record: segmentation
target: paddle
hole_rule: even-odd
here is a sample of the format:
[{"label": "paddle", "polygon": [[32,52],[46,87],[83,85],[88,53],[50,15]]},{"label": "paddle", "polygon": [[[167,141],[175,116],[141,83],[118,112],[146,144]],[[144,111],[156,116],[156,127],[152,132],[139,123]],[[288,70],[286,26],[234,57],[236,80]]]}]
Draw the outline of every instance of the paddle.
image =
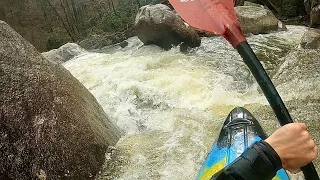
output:
[{"label": "paddle", "polygon": [[[233,4],[233,0],[169,0],[171,4],[182,18],[190,25],[197,28],[210,32],[213,32],[224,37],[239,53],[242,57],[245,63],[249,68],[259,85],[276,115],[279,122],[282,126],[289,123],[293,123],[293,121],[281,98],[263,67],[253,51],[247,42],[238,23]],[[319,177],[312,162],[301,168],[304,174],[306,180],[319,180]]]}]

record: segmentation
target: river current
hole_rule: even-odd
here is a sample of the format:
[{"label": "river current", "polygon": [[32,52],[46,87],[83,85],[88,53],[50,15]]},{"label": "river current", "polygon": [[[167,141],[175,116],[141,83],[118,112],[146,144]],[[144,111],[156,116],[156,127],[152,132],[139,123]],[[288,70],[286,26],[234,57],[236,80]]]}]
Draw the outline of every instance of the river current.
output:
[{"label": "river current", "polygon": [[[97,99],[112,122],[118,126],[125,134],[114,148],[118,156],[115,160],[110,159],[112,153],[107,154],[108,163],[117,167],[106,166],[99,179],[117,179],[121,180],[150,179],[171,180],[194,179],[200,167],[212,145],[226,116],[233,107],[244,106],[258,118],[268,134],[275,130],[278,126],[265,98],[261,93],[255,81],[239,55],[225,40],[219,37],[204,37],[200,47],[190,49],[182,54],[177,46],[167,52],[153,45],[145,46],[136,36],[127,40],[129,45],[123,49],[117,45],[107,47],[88,53],[84,53],[63,64],[80,82],[84,84]],[[269,34],[248,36],[248,40],[270,75],[275,77],[280,76],[281,65],[285,63],[284,58],[289,52],[299,48],[299,41],[308,28],[300,26],[287,26],[288,30]],[[302,96],[300,92],[288,87],[293,85],[288,82],[278,86],[279,92],[285,101],[293,100]],[[308,96],[308,92],[303,92],[304,96]],[[265,115],[264,111],[268,111],[269,116]]]}]

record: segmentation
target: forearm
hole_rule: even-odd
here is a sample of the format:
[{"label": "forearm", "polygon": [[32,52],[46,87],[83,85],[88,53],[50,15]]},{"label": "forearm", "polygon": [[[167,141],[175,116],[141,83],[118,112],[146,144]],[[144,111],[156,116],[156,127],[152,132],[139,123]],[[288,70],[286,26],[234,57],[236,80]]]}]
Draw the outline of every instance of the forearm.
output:
[{"label": "forearm", "polygon": [[262,142],[257,142],[252,145],[233,162],[211,178],[211,180],[250,180],[254,179],[265,180],[271,180],[275,176],[277,171],[281,168],[281,161],[278,155],[274,150],[267,142],[261,141]]}]

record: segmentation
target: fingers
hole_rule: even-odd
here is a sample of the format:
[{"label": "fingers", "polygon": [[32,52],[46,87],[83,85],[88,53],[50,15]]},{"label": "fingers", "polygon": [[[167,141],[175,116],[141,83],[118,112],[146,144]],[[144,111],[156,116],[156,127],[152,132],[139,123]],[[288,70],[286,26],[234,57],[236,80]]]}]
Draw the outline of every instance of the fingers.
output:
[{"label": "fingers", "polygon": [[309,157],[313,160],[315,160],[318,156],[318,147],[315,145],[312,150],[312,154],[311,152],[310,155],[312,157]]},{"label": "fingers", "polygon": [[294,129],[294,130],[298,132],[305,131],[307,130],[307,127],[305,123],[290,123],[290,124]]},{"label": "fingers", "polygon": [[294,123],[297,124],[301,129],[302,130],[307,130],[307,127],[305,123]]},{"label": "fingers", "polygon": [[306,143],[307,146],[311,149],[313,149],[316,145],[314,141],[314,140],[311,139],[309,135],[309,138],[307,142]]},{"label": "fingers", "polygon": [[316,145],[315,141],[311,139],[309,132],[307,131],[307,127],[305,123],[290,123],[280,128],[273,133],[270,137],[264,140],[272,146],[279,156],[282,162],[282,167],[288,170],[292,173],[296,173],[301,171],[299,168],[306,165],[318,157],[318,148]]},{"label": "fingers", "polygon": [[[305,123],[290,123],[283,126],[284,131],[290,131],[295,133],[299,133],[307,131],[307,127]],[[286,132],[285,134],[287,134]]]},{"label": "fingers", "polygon": [[305,137],[305,139],[307,139],[305,142],[306,149],[309,156],[309,160],[311,161],[315,160],[318,156],[318,148],[314,140],[311,139],[310,134],[306,131],[304,131],[308,133],[304,135]]}]

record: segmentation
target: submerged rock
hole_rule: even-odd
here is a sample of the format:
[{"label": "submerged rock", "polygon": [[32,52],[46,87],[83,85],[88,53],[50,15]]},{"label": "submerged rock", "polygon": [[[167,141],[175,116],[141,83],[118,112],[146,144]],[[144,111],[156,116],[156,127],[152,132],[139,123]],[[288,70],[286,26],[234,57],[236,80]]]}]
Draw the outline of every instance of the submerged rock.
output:
[{"label": "submerged rock", "polygon": [[244,33],[250,33],[254,34],[267,33],[271,31],[277,31],[279,27],[279,21],[270,10],[266,9],[262,6],[256,5],[258,6],[255,6],[251,5],[252,3],[249,5],[251,6],[241,6],[235,7],[236,13],[242,29]]},{"label": "submerged rock", "polygon": [[129,45],[128,41],[123,41],[119,43],[119,46],[122,48],[124,48],[128,46]]},{"label": "submerged rock", "polygon": [[135,26],[136,32],[137,30],[137,35],[141,41],[145,44],[155,44],[165,49],[170,49],[173,45],[177,45],[181,43],[181,42],[185,42],[187,46],[191,47],[195,47],[199,46],[201,42],[200,38],[196,32],[193,28],[187,25],[174,13],[170,9],[170,8],[162,4],[158,4],[156,5],[149,5],[141,7],[136,17]]},{"label": "submerged rock", "polygon": [[0,108],[0,179],[18,179],[22,180],[37,179],[93,179],[100,169],[104,162],[107,147],[116,143],[120,136],[120,132],[109,120],[96,100],[80,82],[73,77],[65,68],[44,58],[33,46],[12,29],[4,22],[0,20]]},{"label": "submerged rock", "polygon": [[302,39],[300,44],[302,45],[300,46],[306,49],[320,49],[320,29],[311,29],[305,33]]},{"label": "submerged rock", "polygon": [[86,50],[81,47],[77,44],[73,43],[68,43],[64,45],[57,49],[53,49],[53,50],[47,52],[41,53],[44,57],[51,61],[59,63],[62,63],[67,61],[82,53],[87,52]]}]

